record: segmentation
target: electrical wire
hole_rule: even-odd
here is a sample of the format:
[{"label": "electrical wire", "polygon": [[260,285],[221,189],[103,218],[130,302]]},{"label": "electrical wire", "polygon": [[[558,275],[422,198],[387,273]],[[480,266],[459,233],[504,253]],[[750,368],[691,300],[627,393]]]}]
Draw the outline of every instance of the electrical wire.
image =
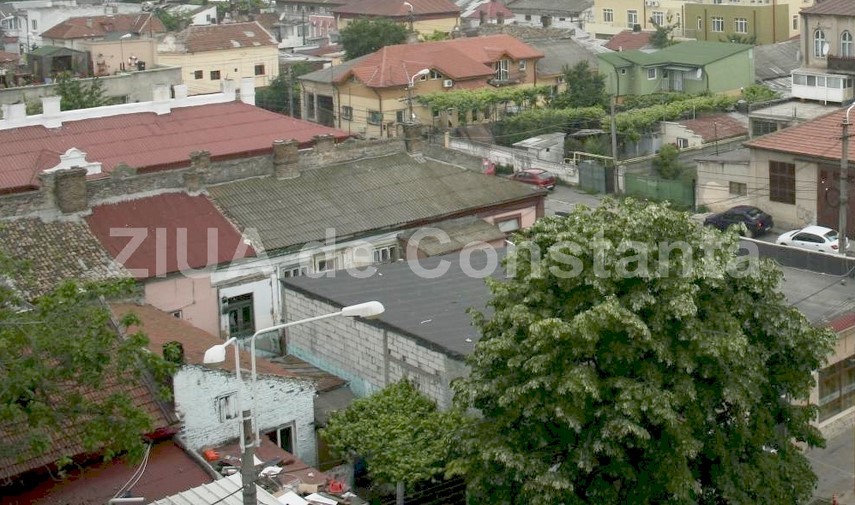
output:
[{"label": "electrical wire", "polygon": [[153,443],[149,441],[144,455],[143,460],[128,480],[118,491],[113,498],[117,498],[125,492],[133,488],[142,476],[146,469]]}]

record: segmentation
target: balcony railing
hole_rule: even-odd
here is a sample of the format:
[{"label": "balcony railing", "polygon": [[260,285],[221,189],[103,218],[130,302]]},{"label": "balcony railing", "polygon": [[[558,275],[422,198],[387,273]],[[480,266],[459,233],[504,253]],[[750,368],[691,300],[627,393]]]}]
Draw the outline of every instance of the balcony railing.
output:
[{"label": "balcony railing", "polygon": [[827,72],[840,72],[850,74],[855,74],[855,57],[844,57],[828,55],[827,58]]}]

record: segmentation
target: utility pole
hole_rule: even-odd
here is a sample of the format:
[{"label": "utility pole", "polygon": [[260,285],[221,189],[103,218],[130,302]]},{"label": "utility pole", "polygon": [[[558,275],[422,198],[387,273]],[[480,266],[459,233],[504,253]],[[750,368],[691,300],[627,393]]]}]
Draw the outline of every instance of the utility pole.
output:
[{"label": "utility pole", "polygon": [[293,90],[293,68],[289,63],[288,70],[288,98],[289,112],[289,116],[293,118],[294,116]]},{"label": "utility pole", "polygon": [[241,458],[241,476],[243,499],[243,505],[257,505],[257,491],[255,482],[256,478],[254,459],[254,452],[255,444],[251,410],[248,409],[243,411],[242,415],[244,443],[244,449]]},{"label": "utility pole", "polygon": [[620,193],[620,189],[619,184],[620,180],[618,162],[617,143],[616,120],[615,114],[616,96],[612,95],[610,102],[610,120],[611,142],[614,176],[614,191],[616,194]]},{"label": "utility pole", "polygon": [[839,191],[839,206],[838,243],[840,255],[846,255],[848,243],[847,236],[848,192],[848,161],[849,127],[849,114],[854,104],[847,109],[842,125],[842,146],[840,170]]}]

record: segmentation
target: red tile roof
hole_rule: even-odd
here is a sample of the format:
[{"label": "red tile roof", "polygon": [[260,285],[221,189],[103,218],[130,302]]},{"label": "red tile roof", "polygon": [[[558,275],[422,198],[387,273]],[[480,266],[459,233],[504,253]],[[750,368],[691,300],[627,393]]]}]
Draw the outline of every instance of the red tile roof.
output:
[{"label": "red tile roof", "polygon": [[849,16],[855,16],[855,3],[851,0],[824,0],[821,2],[818,1],[812,6],[804,8],[800,11],[803,14],[823,14]]},{"label": "red tile roof", "polygon": [[48,39],[59,39],[64,40],[86,38],[103,38],[110,32],[120,33],[149,34],[166,32],[166,29],[161,21],[150,13],[141,13],[137,14],[120,14],[100,16],[86,16],[69,18],[61,22],[42,33],[42,37]]},{"label": "red tile roof", "polygon": [[14,53],[2,51],[0,51],[0,63],[17,63],[20,58],[20,56]]},{"label": "red tile roof", "polygon": [[342,82],[354,75],[367,86],[381,88],[407,85],[410,76],[422,69],[427,68],[438,71],[454,80],[460,80],[491,76],[496,73],[491,64],[504,58],[509,58],[513,60],[542,58],[544,53],[525,43],[509,35],[500,34],[490,36],[455,39],[444,41],[387,46],[363,58],[348,71],[339,76],[336,82]]},{"label": "red tile roof", "polygon": [[[131,312],[137,315],[142,323],[141,329],[149,338],[151,351],[162,356],[163,345],[168,342],[175,341],[181,342],[184,350],[185,363],[195,365],[202,365],[205,351],[214,345],[222,344],[223,340],[193,326],[187,322],[176,318],[169,314],[149,305],[144,305],[115,303],[110,306],[115,316],[122,316]],[[258,373],[285,377],[296,377],[296,374],[286,371],[284,367],[273,363],[265,358],[256,357],[256,367]],[[233,350],[229,350],[226,361],[220,365],[211,365],[219,369],[223,369],[235,372]],[[240,353],[240,358],[242,371],[248,372],[252,369],[249,350]]]},{"label": "red tile roof", "polygon": [[492,21],[497,19],[500,12],[504,19],[507,20],[514,18],[514,13],[502,3],[497,0],[488,0],[488,1],[480,5],[469,15],[466,17],[480,20],[481,12],[484,12],[485,18]]},{"label": "red tile roof", "polygon": [[694,119],[678,121],[682,125],[702,138],[704,142],[731,138],[746,135],[748,134],[748,129],[742,123],[726,114],[712,114]]},{"label": "red tile roof", "polygon": [[842,332],[855,326],[855,313],[849,313],[841,316],[833,320],[828,323],[827,327],[838,333]]},{"label": "red tile roof", "polygon": [[412,13],[414,20],[423,17],[435,17],[442,14],[459,15],[461,9],[449,0],[356,0],[341,6],[333,8],[332,12],[346,18],[365,16],[395,18],[408,18],[411,12],[407,2],[412,6]]},{"label": "red tile roof", "polygon": [[652,32],[634,32],[631,30],[625,30],[613,36],[604,46],[605,47],[614,51],[621,51],[638,50],[648,45],[652,34]]},{"label": "red tile roof", "polygon": [[227,103],[173,108],[169,114],[135,113],[112,117],[67,121],[59,128],[53,129],[37,126],[0,130],[0,193],[38,188],[38,173],[57,165],[61,155],[73,146],[87,153],[87,161],[101,162],[103,170],[108,173],[123,162],[143,172],[190,165],[189,153],[199,150],[209,150],[213,159],[255,155],[272,152],[272,142],[277,139],[296,139],[302,148],[310,146],[315,135],[330,134],[341,140],[349,136],[343,131],[296,119],[236,101]]},{"label": "red tile roof", "polygon": [[[840,161],[842,148],[841,144],[842,124],[845,118],[845,108],[840,110],[827,114],[801,124],[758,137],[743,144],[751,148],[763,149],[801,156],[807,156],[829,160]],[[855,142],[849,142],[849,159],[855,159]]]},{"label": "red tile roof", "polygon": [[187,53],[197,53],[211,51],[217,51],[237,49],[252,47],[278,47],[278,43],[271,33],[269,32],[257,22],[252,22],[210,25],[191,25],[179,34],[178,38],[183,39],[185,47]]},{"label": "red tile roof", "polygon": [[[40,484],[19,494],[10,494],[0,498],[0,504],[39,504],[43,505],[88,504],[103,504],[108,502],[125,484],[131,480],[140,465],[128,465],[124,460],[99,463],[83,467],[72,467],[64,480],[57,480],[47,478]],[[147,503],[211,482],[213,479],[201,468],[199,464],[171,440],[165,440],[153,445],[143,472],[131,490],[133,496],[144,497]]]},{"label": "red tile roof", "polygon": [[[216,208],[205,196],[191,196],[184,193],[168,193],[151,197],[94,207],[91,215],[86,218],[92,232],[112,257],[124,265],[135,278],[142,279],[193,269],[210,267],[255,254],[252,248],[244,244],[240,233]],[[132,232],[143,239],[135,248],[137,240]]]}]

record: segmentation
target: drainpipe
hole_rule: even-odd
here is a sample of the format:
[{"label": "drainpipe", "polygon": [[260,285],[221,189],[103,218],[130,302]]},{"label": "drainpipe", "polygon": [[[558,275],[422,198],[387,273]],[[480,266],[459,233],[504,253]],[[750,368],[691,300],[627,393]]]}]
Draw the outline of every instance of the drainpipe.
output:
[{"label": "drainpipe", "polygon": [[[777,0],[772,0],[772,35],[773,39],[770,43],[777,43],[776,20],[776,12]],[[756,15],[756,10],[755,13]]]}]

